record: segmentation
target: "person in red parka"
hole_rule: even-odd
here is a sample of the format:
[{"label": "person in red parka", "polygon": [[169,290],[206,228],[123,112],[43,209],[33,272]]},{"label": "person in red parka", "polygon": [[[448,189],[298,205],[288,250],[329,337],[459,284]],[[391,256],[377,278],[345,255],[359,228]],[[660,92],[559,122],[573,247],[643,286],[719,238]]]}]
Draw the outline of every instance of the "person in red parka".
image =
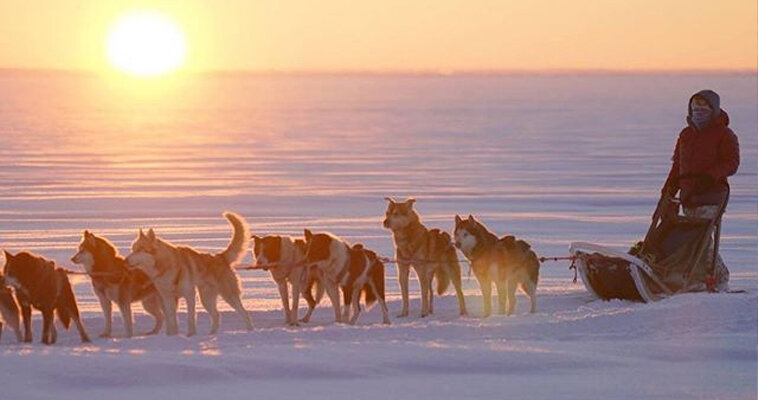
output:
[{"label": "person in red parka", "polygon": [[[727,112],[721,108],[719,95],[711,90],[703,90],[694,94],[690,99],[688,106],[687,126],[679,134],[672,160],[672,166],[663,189],[664,193],[675,194],[679,189],[684,213],[686,216],[713,218],[717,214],[722,200],[726,194],[728,182],[727,178],[737,172],[740,160],[738,138],[729,127],[729,118]],[[710,285],[718,291],[728,290],[729,273],[720,256],[717,256],[716,267]],[[713,245],[712,241],[708,246],[706,261],[712,260]]]}]

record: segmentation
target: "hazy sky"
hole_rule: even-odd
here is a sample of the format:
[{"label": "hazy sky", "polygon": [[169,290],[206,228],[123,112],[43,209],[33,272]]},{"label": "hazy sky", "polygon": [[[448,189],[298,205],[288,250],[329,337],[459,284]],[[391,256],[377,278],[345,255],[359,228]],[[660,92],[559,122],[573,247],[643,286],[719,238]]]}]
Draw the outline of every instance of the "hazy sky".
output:
[{"label": "hazy sky", "polygon": [[414,71],[585,69],[641,70],[718,69],[758,69],[758,9],[755,0],[479,0],[259,0],[177,0],[173,1],[61,0],[0,0],[0,67],[27,68],[100,69],[106,66],[104,45],[107,29],[119,15],[131,9],[152,7],[171,16],[183,27],[188,43],[187,70],[329,70]]}]

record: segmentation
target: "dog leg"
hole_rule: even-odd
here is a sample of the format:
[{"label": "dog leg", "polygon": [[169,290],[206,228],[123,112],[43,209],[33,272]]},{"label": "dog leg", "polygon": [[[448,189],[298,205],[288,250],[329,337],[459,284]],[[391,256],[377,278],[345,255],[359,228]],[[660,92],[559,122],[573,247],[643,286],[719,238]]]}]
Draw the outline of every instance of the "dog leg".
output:
[{"label": "dog leg", "polygon": [[432,289],[432,278],[428,275],[433,275],[425,272],[420,273],[417,271],[419,279],[421,290],[421,310],[420,317],[423,318],[427,317],[429,314],[429,294]]},{"label": "dog leg", "polygon": [[[355,324],[361,312],[359,303],[361,294],[362,285],[354,285],[352,289],[352,293],[350,303],[352,310],[352,315],[349,320],[351,325]],[[348,307],[346,304],[346,310]]]},{"label": "dog leg", "polygon": [[53,314],[53,310],[42,310],[43,322],[43,330],[41,339],[41,343],[46,344],[52,344],[51,340],[52,340],[51,326],[52,326],[54,316]]},{"label": "dog leg", "polygon": [[343,298],[343,303],[344,307],[342,311],[342,322],[348,323],[350,319],[350,312],[353,290],[348,291],[345,287],[342,288]]},{"label": "dog leg", "polygon": [[161,331],[164,320],[161,301],[157,294],[153,294],[142,300],[142,305],[146,312],[153,316],[155,320],[155,324],[153,328],[147,335],[151,335],[159,333]]},{"label": "dog leg", "polygon": [[187,336],[190,337],[196,335],[197,331],[196,324],[196,292],[193,286],[192,289],[188,291],[185,297],[185,300],[187,308]]},{"label": "dog leg", "polygon": [[57,341],[57,330],[55,324],[55,320],[54,317],[51,323],[51,344],[55,344]]},{"label": "dog leg", "polygon": [[177,303],[178,299],[171,294],[171,292],[161,292],[161,301],[163,305],[164,309],[164,315],[167,321],[166,333],[168,336],[177,335],[178,333],[178,323],[176,311],[177,311]]},{"label": "dog leg", "polygon": [[341,323],[341,300],[339,294],[339,290],[338,286],[334,283],[329,281],[328,279],[324,279],[324,284],[328,297],[329,297],[333,307],[335,316],[335,323]]},{"label": "dog leg", "polygon": [[515,309],[516,303],[516,299],[515,295],[517,287],[517,284],[514,278],[510,278],[506,280],[507,302],[506,309],[507,315],[512,315]]},{"label": "dog leg", "polygon": [[218,332],[219,326],[219,313],[217,309],[217,302],[218,294],[216,291],[209,288],[203,288],[199,290],[199,295],[201,303],[205,309],[208,313],[211,327],[209,333],[210,335],[214,335]]},{"label": "dog leg", "polygon": [[407,317],[409,314],[409,282],[410,264],[402,263],[398,262],[398,277],[401,290],[402,302],[402,310],[397,316],[398,318]]},{"label": "dog leg", "polygon": [[126,301],[127,302],[122,302],[118,304],[118,305],[122,318],[125,328],[127,338],[131,338],[133,335],[133,320],[131,306],[130,302]]},{"label": "dog leg", "polygon": [[20,306],[21,307],[23,323],[24,327],[24,339],[23,341],[27,343],[31,343],[33,339],[32,329],[31,324],[31,306],[27,304],[26,305],[22,302]]},{"label": "dog leg", "polygon": [[105,325],[103,331],[100,335],[100,337],[110,337],[112,333],[112,306],[111,302],[105,295],[105,294],[98,290],[95,290],[95,294],[96,294],[101,306],[103,313]]},{"label": "dog leg", "polygon": [[291,324],[291,315],[289,303],[289,297],[287,284],[285,279],[277,282],[277,284],[282,304],[283,308],[283,311],[285,319],[285,324]]},{"label": "dog leg", "polygon": [[[310,287],[306,286],[303,291],[303,296],[306,301],[308,305],[308,309],[304,317],[300,321],[304,323],[308,323],[315,308],[317,304],[310,291]],[[318,291],[323,291],[323,286],[319,285]]]},{"label": "dog leg", "polygon": [[497,279],[496,278],[495,282],[498,298],[497,297],[498,309],[498,314],[505,314],[507,301],[506,284],[503,280]]},{"label": "dog leg", "polygon": [[250,316],[244,307],[239,296],[234,295],[229,297],[224,297],[224,299],[240,316],[245,324],[247,330],[250,331],[254,329],[253,324]]},{"label": "dog leg", "polygon": [[434,301],[434,292],[433,275],[429,282],[428,288],[429,292],[428,297],[429,309],[429,313],[430,315],[434,313],[434,309],[433,305]]},{"label": "dog leg", "polygon": [[381,307],[383,318],[383,324],[390,325],[389,313],[388,308],[385,301],[384,296],[381,296],[373,281],[369,279],[369,285]]},{"label": "dog leg", "polygon": [[482,277],[479,281],[482,294],[483,308],[483,318],[488,318],[491,314],[492,301],[491,297],[492,287],[492,283],[490,279],[486,277]]},{"label": "dog leg", "polygon": [[[290,325],[294,326],[298,325],[299,298],[300,292],[301,292],[300,285],[300,279],[293,279],[292,282],[292,303],[290,311],[291,315],[289,321],[290,319]],[[299,272],[296,276],[300,276]]]},{"label": "dog leg", "polygon": [[530,313],[536,312],[536,284],[530,279],[526,279],[528,280],[520,285],[523,292],[529,297],[530,301]]},{"label": "dog leg", "polygon": [[459,312],[460,316],[464,316],[468,315],[464,295],[462,289],[462,284],[460,266],[457,268],[453,268],[448,263],[448,273],[451,278],[453,284],[455,289],[459,307]]}]

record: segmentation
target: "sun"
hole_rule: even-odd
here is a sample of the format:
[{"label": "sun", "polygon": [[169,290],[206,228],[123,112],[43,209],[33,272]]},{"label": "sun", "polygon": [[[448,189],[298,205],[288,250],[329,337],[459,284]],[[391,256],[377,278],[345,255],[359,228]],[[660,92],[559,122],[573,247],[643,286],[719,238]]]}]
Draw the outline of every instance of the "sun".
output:
[{"label": "sun", "polygon": [[164,75],[177,69],[183,65],[186,54],[186,42],[181,29],[170,17],[154,11],[135,11],[123,15],[113,24],[108,34],[106,47],[108,60],[116,68],[130,75],[141,77],[151,77]]}]

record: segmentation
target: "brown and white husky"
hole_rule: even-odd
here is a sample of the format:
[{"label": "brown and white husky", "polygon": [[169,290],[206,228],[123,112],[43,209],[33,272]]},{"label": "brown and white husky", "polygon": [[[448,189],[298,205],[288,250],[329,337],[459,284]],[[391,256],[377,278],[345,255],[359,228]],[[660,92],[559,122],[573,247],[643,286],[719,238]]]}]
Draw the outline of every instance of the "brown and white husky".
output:
[{"label": "brown and white husky", "polygon": [[[359,302],[361,294],[365,293],[365,302],[368,307],[375,301],[379,302],[382,308],[383,318],[383,323],[389,323],[388,310],[385,303],[384,282],[384,266],[373,251],[369,253],[359,244],[351,247],[347,242],[329,233],[324,232],[315,234],[306,228],[304,235],[307,248],[305,257],[307,265],[313,265],[316,269],[334,308],[336,322],[344,322],[355,323],[360,312]],[[345,310],[341,311],[339,292],[342,288]],[[352,317],[350,312],[351,306],[353,310]]]},{"label": "brown and white husky", "polygon": [[[299,297],[301,293],[308,304],[307,314],[300,321],[308,323],[316,306],[323,296],[324,290],[318,278],[318,274],[315,268],[305,265],[306,242],[302,239],[296,239],[289,236],[269,235],[262,237],[252,235],[254,243],[253,254],[257,266],[266,266],[278,287],[284,310],[285,322],[290,325],[297,325],[298,319],[298,311]],[[290,307],[289,288],[291,288],[292,296]],[[311,291],[315,288],[317,292],[315,298]]]},{"label": "brown and white husky", "polygon": [[45,344],[54,344],[57,339],[57,333],[54,322],[55,314],[66,330],[70,327],[71,320],[75,323],[82,342],[90,342],[89,337],[81,321],[75,297],[72,288],[65,270],[58,268],[54,262],[27,252],[23,252],[13,255],[5,251],[5,257],[6,261],[3,272],[6,284],[14,288],[17,301],[21,308],[25,331],[24,336],[24,342],[32,342],[31,315],[32,306],[41,311],[43,318],[43,330],[41,342]]},{"label": "brown and white husky", "polygon": [[253,324],[241,301],[241,293],[238,278],[232,266],[241,258],[247,250],[250,235],[246,224],[240,215],[225,211],[224,216],[233,227],[234,231],[231,241],[225,250],[216,254],[202,253],[187,246],[177,246],[156,237],[152,227],[146,234],[141,231],[132,245],[132,253],[125,259],[130,267],[141,269],[152,281],[161,298],[167,323],[166,333],[173,336],[179,332],[176,313],[178,300],[184,297],[187,307],[188,336],[196,334],[195,287],[199,293],[200,300],[212,320],[210,334],[217,333],[219,326],[219,314],[217,310],[217,299],[220,295],[242,318],[248,330],[253,330]]},{"label": "brown and white husky", "polygon": [[449,234],[438,229],[429,229],[422,223],[419,215],[413,207],[416,199],[410,198],[403,202],[398,202],[391,198],[386,198],[388,205],[383,223],[384,227],[391,230],[394,241],[402,299],[402,312],[397,316],[402,317],[408,316],[409,306],[408,283],[411,265],[416,273],[420,283],[422,304],[420,317],[425,317],[433,313],[433,293],[432,282],[435,275],[437,279],[437,291],[440,295],[444,293],[452,280],[458,300],[460,315],[466,315],[467,311],[461,283],[461,268]]},{"label": "brown and white husky", "polygon": [[518,286],[530,299],[531,304],[530,313],[536,312],[536,291],[540,264],[538,259],[528,243],[510,236],[499,238],[471,215],[465,220],[456,215],[454,235],[456,247],[462,251],[471,264],[480,286],[483,298],[484,317],[491,315],[491,291],[493,282],[498,292],[498,312],[510,315],[514,312],[516,303],[515,291]]},{"label": "brown and white husky", "polygon": [[99,300],[105,320],[104,330],[100,336],[105,337],[111,336],[112,330],[112,303],[116,303],[122,316],[127,337],[131,337],[133,333],[132,311],[131,304],[140,300],[146,312],[154,317],[155,321],[154,329],[147,334],[155,334],[160,332],[163,322],[163,312],[160,298],[153,284],[145,273],[137,269],[129,269],[123,257],[119,256],[117,248],[107,240],[97,236],[85,230],[77,253],[72,257],[71,261],[84,267],[90,277],[94,292]]}]

